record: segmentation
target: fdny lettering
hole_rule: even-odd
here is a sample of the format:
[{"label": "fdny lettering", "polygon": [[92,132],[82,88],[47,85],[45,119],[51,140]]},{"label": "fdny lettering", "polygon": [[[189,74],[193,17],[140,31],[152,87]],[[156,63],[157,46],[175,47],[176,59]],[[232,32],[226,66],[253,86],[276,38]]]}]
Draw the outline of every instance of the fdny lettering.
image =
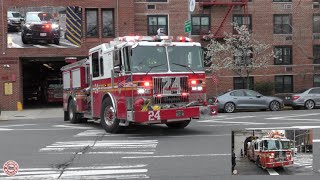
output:
[{"label": "fdny lettering", "polygon": [[148,114],[148,119],[149,121],[160,120],[160,111],[149,111]]},{"label": "fdny lettering", "polygon": [[180,77],[173,78],[167,77],[162,79],[162,83],[166,83],[165,84],[163,87],[163,94],[180,94],[181,89],[180,84]]}]

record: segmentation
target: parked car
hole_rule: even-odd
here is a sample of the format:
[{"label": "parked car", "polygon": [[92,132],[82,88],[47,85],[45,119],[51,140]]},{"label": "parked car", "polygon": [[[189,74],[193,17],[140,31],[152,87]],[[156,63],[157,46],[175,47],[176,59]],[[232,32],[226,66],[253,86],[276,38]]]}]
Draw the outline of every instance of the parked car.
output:
[{"label": "parked car", "polygon": [[268,96],[264,96],[257,92],[252,90],[243,89],[240,89],[236,90],[230,91],[222,95],[217,97],[218,105],[219,110],[222,111],[229,113],[235,112],[237,110],[244,109],[248,109],[248,110],[252,109],[259,110],[265,110],[269,109],[272,111],[278,111],[282,109],[284,105],[282,100],[280,98]]},{"label": "parked car", "polygon": [[8,11],[7,14],[8,31],[8,32],[11,31],[20,31],[21,29],[21,25],[24,20],[24,19],[20,13],[18,12],[12,11]]},{"label": "parked car", "polygon": [[300,107],[304,107],[307,109],[313,109],[320,106],[320,87],[313,87],[315,88],[310,88],[300,93],[294,94],[293,94],[291,99],[292,101],[292,107],[295,109],[299,109]]},{"label": "parked car", "polygon": [[22,30],[21,35],[22,41],[25,45],[31,41],[40,41],[38,40],[46,41],[49,43],[53,43],[58,45],[60,41],[60,27],[59,25],[54,19],[50,13],[42,12],[26,12],[25,22],[22,26]]}]

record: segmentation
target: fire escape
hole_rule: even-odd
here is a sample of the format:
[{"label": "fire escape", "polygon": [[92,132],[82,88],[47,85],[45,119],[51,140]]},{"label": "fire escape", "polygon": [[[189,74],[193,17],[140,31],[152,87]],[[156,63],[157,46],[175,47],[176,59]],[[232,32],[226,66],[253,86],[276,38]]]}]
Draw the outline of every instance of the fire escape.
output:
[{"label": "fire escape", "polygon": [[[235,8],[236,7],[243,11],[244,18],[248,16],[248,7],[247,9],[248,4],[248,0],[200,0],[199,4],[204,8],[211,8],[210,12],[215,8],[224,8],[227,10],[226,14],[221,14],[217,16],[220,16],[219,18],[224,15],[221,22],[218,22],[219,25],[210,27],[211,34],[203,34],[202,38],[205,39],[216,38],[216,39],[225,37],[224,34],[225,30],[224,28],[226,23],[232,23],[228,20],[230,20],[229,16]],[[248,22],[244,22],[244,24],[248,24]],[[245,18],[245,21],[247,21],[247,18]]]}]

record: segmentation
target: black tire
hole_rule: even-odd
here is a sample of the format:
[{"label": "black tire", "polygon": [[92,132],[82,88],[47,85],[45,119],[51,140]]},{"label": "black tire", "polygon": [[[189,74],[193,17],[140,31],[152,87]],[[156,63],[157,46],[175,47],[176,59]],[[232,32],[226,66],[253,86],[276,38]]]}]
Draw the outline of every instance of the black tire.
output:
[{"label": "black tire", "polygon": [[69,116],[68,111],[64,111],[64,121],[69,121]]},{"label": "black tire", "polygon": [[53,40],[54,44],[59,45],[60,44],[60,40],[59,39],[55,39]]},{"label": "black tire", "polygon": [[181,129],[185,128],[189,124],[191,120],[186,120],[185,121],[177,122],[169,123],[165,124],[168,125],[166,126],[172,129]]},{"label": "black tire", "polygon": [[308,100],[306,101],[304,107],[305,105],[305,108],[310,110],[315,108],[315,104],[313,100]]},{"label": "black tire", "polygon": [[116,112],[114,108],[110,99],[105,99],[102,104],[101,114],[100,116],[101,120],[100,122],[102,126],[105,130],[106,132],[111,133],[118,133],[124,128],[119,125],[120,124],[120,120],[116,118]]},{"label": "black tire", "polygon": [[281,108],[280,102],[279,102],[275,100],[273,101],[271,101],[269,105],[269,109],[272,111],[279,111]]},{"label": "black tire", "polygon": [[23,33],[21,36],[21,37],[23,44],[28,44],[29,43],[26,39]]},{"label": "black tire", "polygon": [[229,113],[234,113],[236,111],[236,107],[234,103],[230,102],[227,102],[224,106],[224,112]]},{"label": "black tire", "polygon": [[72,124],[75,124],[80,122],[79,114],[77,113],[76,112],[76,106],[73,100],[70,100],[68,106],[68,113],[69,119]]},{"label": "black tire", "polygon": [[263,167],[261,165],[260,158],[258,155],[256,162],[254,163],[259,167]]}]

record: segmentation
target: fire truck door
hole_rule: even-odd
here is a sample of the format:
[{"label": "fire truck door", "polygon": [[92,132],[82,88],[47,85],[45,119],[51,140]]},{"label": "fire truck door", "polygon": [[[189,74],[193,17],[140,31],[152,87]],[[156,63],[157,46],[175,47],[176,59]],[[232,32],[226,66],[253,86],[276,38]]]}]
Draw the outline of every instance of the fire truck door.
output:
[{"label": "fire truck door", "polygon": [[91,56],[91,62],[92,80],[92,98],[93,102],[92,103],[93,117],[100,117],[101,103],[102,93],[100,90],[100,84],[101,84],[100,80],[104,73],[103,62],[103,57],[99,55],[99,54],[98,50],[97,52],[93,52]]}]

